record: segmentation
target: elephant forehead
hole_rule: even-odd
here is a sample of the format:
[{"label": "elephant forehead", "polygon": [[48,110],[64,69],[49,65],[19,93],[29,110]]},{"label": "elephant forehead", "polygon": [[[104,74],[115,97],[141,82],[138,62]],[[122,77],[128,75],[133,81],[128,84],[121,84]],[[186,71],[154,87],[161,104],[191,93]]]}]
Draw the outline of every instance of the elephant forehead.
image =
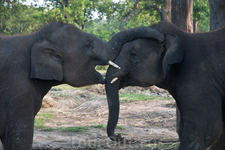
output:
[{"label": "elephant forehead", "polygon": [[145,48],[149,48],[153,47],[157,45],[157,40],[149,38],[150,39],[146,39],[140,38],[138,39],[133,41],[132,46],[134,49],[139,50]]}]

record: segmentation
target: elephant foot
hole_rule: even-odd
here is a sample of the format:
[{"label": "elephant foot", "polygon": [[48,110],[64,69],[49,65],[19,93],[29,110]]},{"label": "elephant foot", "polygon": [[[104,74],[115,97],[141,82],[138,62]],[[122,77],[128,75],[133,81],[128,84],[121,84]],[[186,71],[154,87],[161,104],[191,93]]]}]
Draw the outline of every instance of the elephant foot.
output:
[{"label": "elephant foot", "polygon": [[125,139],[119,134],[118,135],[110,136],[109,138],[113,141],[121,142]]}]

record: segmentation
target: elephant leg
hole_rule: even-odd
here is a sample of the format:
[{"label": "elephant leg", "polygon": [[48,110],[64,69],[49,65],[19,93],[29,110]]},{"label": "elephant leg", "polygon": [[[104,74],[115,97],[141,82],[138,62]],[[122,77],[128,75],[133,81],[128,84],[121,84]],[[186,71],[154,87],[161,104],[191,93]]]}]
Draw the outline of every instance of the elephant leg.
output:
[{"label": "elephant leg", "polygon": [[209,148],[206,150],[225,150],[225,123],[223,123],[223,132],[218,141],[213,145]]},{"label": "elephant leg", "polygon": [[219,95],[211,95],[209,96],[202,93],[196,93],[194,94],[185,93],[184,95],[179,95],[177,103],[180,111],[180,126],[179,124],[180,130],[179,128],[180,145],[179,150],[205,150],[219,139],[223,130],[222,110],[221,103]]},{"label": "elephant leg", "polygon": [[184,119],[185,120],[183,123],[182,133],[180,141],[180,145],[179,150],[205,150],[216,141],[218,140],[221,134],[222,130],[222,124],[220,120],[216,119],[211,119],[211,121],[208,120],[208,121],[203,120],[199,117],[195,118],[193,118],[193,121],[188,121]]},{"label": "elephant leg", "polygon": [[32,146],[33,136],[34,117],[21,117],[13,121],[10,121],[6,127],[5,126],[2,142],[3,146],[5,150],[30,150]]}]

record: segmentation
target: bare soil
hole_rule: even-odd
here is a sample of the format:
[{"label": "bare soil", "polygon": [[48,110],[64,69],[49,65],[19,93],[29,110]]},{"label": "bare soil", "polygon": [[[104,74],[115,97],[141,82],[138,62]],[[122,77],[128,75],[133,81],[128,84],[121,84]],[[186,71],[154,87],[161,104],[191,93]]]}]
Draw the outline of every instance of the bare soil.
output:
[{"label": "bare soil", "polygon": [[[82,133],[76,132],[48,131],[38,130],[34,130],[33,147],[34,150],[45,150],[49,149],[60,150],[73,150],[77,149],[82,150],[89,150],[114,149],[112,150],[127,149],[131,150],[140,149],[150,149],[148,145],[154,145],[154,143],[159,143],[178,142],[178,136],[176,132],[176,111],[174,103],[175,101],[168,98],[168,100],[152,100],[132,102],[121,102],[120,107],[120,115],[118,125],[123,127],[125,129],[116,129],[116,134],[120,133],[124,138],[123,142],[119,143],[111,141],[107,136],[105,129],[94,128],[90,128],[91,125],[107,125],[108,113],[108,106],[104,86],[100,85],[96,85],[83,89],[78,89],[58,91],[50,91],[43,102],[43,107],[39,113],[47,113],[54,114],[56,117],[46,120],[44,126],[56,128],[62,128],[78,126],[89,126],[88,130]],[[120,90],[120,93],[139,93],[146,94],[157,93],[169,95],[167,91],[162,90],[155,87],[147,88],[133,87],[130,87]]]}]

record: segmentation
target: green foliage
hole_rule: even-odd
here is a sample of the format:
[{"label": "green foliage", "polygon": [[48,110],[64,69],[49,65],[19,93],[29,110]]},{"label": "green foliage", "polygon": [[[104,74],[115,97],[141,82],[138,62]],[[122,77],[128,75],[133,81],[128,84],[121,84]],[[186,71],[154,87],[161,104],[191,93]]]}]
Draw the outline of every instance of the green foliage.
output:
[{"label": "green foliage", "polygon": [[[36,1],[34,0],[32,5],[26,5],[23,3],[25,0],[21,1],[17,0],[12,0],[9,4],[5,1],[0,1],[0,33],[7,35],[24,34],[28,34],[33,32],[50,22],[59,22],[68,23],[73,25],[85,31],[96,35],[106,41],[107,41],[115,34],[119,32],[120,23],[123,17],[133,8],[134,0],[122,0],[118,2],[114,2],[113,0],[45,0],[45,4],[42,6],[37,6]],[[138,5],[136,10],[128,19],[123,25],[125,29],[127,29],[139,26],[149,26],[154,24],[160,21],[161,17],[158,11],[161,11],[161,6],[166,0],[141,0]],[[209,31],[209,7],[208,0],[194,0],[193,3],[193,18],[199,21],[198,31]]]},{"label": "green foliage", "polygon": [[209,27],[210,19],[209,4],[208,0],[194,0],[193,3],[193,19],[198,21],[199,22],[198,27],[198,31],[203,31],[205,32],[210,30],[210,25]]},{"label": "green foliage", "polygon": [[[156,8],[160,10],[161,8],[161,4],[165,1],[163,0],[159,0],[161,1],[155,0],[142,0],[144,1],[140,1],[137,9],[134,14],[130,17],[126,23],[124,23],[124,28],[127,29],[128,29],[141,26],[150,26],[160,21],[161,20],[161,16],[160,15],[157,11]],[[124,15],[133,7],[133,1],[127,0],[126,0],[124,4],[123,8],[127,8],[126,9],[122,9],[120,12],[119,20],[121,20]],[[154,6],[155,9],[154,10],[152,6]],[[137,13],[141,11],[141,13]]]},{"label": "green foliage", "polygon": [[117,20],[115,20],[110,23],[108,23],[105,21],[100,20],[96,19],[95,21],[94,19],[94,22],[92,26],[88,25],[87,26],[88,28],[84,30],[84,31],[94,34],[99,37],[103,39],[105,41],[106,41],[110,40],[113,35],[119,32],[119,21]]}]

